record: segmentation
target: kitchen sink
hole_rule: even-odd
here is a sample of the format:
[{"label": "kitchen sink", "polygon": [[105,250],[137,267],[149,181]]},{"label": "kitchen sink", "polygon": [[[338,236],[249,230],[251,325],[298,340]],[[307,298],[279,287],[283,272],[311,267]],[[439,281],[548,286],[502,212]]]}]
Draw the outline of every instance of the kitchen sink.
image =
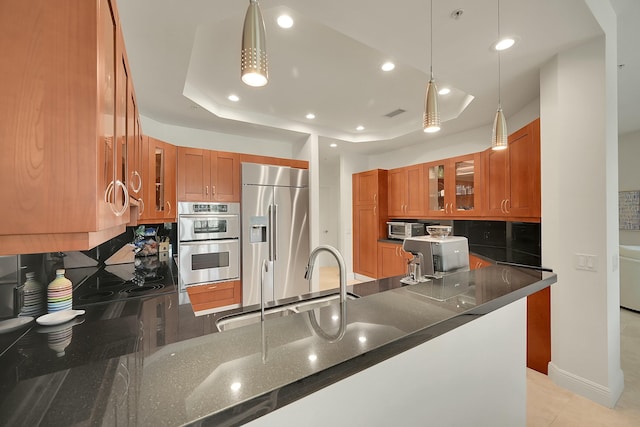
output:
[{"label": "kitchen sink", "polygon": [[[319,308],[339,303],[340,294],[332,294],[326,296],[295,302],[280,306],[265,309],[265,319],[277,318],[308,311]],[[223,317],[216,321],[216,327],[221,332],[260,322],[261,318],[261,314],[260,310],[236,314]],[[353,300],[359,298],[356,294],[347,293],[347,300]]]},{"label": "kitchen sink", "polygon": [[[293,308],[296,312],[300,312],[307,311],[326,306],[336,303],[339,303],[340,294],[333,294],[328,296],[316,298],[293,304]],[[347,300],[353,300],[359,298],[356,294],[347,293]]]},{"label": "kitchen sink", "polygon": [[[221,318],[216,321],[216,327],[221,332],[260,322],[261,320],[261,313],[259,310],[246,313],[237,314]],[[266,309],[265,310],[265,319],[282,317],[293,314],[298,312],[287,306],[283,306]]]}]

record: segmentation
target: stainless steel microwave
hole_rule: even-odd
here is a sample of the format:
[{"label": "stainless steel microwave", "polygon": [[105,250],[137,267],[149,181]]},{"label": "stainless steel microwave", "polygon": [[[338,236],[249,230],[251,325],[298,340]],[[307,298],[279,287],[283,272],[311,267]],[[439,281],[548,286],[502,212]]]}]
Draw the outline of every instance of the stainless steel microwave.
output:
[{"label": "stainless steel microwave", "polygon": [[391,221],[387,223],[388,238],[393,239],[404,239],[409,237],[420,236],[425,235],[425,224],[421,223],[409,222]]}]

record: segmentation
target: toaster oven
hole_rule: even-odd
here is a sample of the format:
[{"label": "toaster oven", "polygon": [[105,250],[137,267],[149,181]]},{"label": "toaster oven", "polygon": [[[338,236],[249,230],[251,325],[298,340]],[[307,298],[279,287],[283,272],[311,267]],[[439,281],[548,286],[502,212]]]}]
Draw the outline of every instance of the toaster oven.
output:
[{"label": "toaster oven", "polygon": [[420,236],[425,235],[425,224],[421,223],[409,222],[392,221],[387,223],[388,237],[390,239],[404,239],[409,237]]}]

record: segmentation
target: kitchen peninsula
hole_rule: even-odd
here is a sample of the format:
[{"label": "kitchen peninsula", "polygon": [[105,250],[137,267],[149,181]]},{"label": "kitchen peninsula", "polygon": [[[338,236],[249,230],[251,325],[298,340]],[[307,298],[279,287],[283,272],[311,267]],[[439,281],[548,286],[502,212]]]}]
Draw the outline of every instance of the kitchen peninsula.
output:
[{"label": "kitchen peninsula", "polygon": [[[525,425],[525,297],[556,282],[556,274],[502,265],[492,265],[482,269],[458,272],[419,285],[403,286],[398,277],[367,282],[349,287],[360,298],[348,301],[344,335],[336,339],[338,303],[275,318],[216,334],[216,321],[230,312],[195,317],[189,305],[178,305],[177,292],[152,297],[87,306],[85,318],[75,326],[63,353],[49,345],[55,332],[34,324],[30,330],[22,331],[0,357],[0,425],[65,425],[87,423],[130,425],[238,425],[250,422],[256,425],[323,425],[332,422],[386,425],[384,414],[411,426],[431,410],[435,420],[459,422],[472,419],[481,424]],[[473,410],[459,411],[460,404]],[[366,412],[358,402],[366,402]]]}]

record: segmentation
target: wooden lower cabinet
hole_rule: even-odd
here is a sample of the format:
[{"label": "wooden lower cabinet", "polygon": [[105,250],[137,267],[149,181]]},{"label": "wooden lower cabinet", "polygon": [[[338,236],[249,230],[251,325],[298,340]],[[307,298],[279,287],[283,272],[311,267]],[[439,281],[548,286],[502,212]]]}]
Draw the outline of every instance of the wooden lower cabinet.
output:
[{"label": "wooden lower cabinet", "polygon": [[481,268],[486,267],[492,265],[492,263],[474,255],[470,254],[469,257],[469,268],[472,270]]},{"label": "wooden lower cabinet", "polygon": [[394,243],[378,242],[378,278],[392,277],[407,274],[407,263],[413,256],[402,249],[402,244]]},{"label": "wooden lower cabinet", "polygon": [[235,304],[240,304],[242,300],[242,290],[241,281],[231,281],[227,282],[214,283],[188,287],[187,290],[192,307],[194,312],[223,307]]},{"label": "wooden lower cabinet", "polygon": [[551,330],[550,307],[550,288],[546,288],[538,292],[527,297],[527,367],[548,375],[548,364],[551,359]]}]

